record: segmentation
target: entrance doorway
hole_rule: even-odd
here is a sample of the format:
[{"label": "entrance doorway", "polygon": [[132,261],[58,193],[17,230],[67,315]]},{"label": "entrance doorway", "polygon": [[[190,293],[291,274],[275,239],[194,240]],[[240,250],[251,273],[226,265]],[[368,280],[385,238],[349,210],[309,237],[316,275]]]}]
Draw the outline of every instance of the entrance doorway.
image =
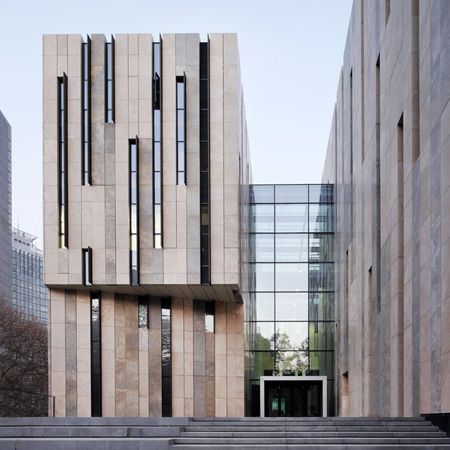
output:
[{"label": "entrance doorway", "polygon": [[314,417],[327,416],[327,386],[326,377],[312,376],[269,376],[265,377],[261,377],[260,388],[260,413],[261,417]]}]

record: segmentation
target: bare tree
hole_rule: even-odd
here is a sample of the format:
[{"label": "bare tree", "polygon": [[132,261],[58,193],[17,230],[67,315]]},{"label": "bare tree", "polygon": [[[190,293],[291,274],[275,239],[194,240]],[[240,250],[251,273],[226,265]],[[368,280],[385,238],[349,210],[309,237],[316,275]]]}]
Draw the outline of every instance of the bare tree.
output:
[{"label": "bare tree", "polygon": [[47,330],[45,326],[36,320],[26,319],[23,314],[3,299],[0,299],[0,416],[46,416],[48,409],[48,385]]}]

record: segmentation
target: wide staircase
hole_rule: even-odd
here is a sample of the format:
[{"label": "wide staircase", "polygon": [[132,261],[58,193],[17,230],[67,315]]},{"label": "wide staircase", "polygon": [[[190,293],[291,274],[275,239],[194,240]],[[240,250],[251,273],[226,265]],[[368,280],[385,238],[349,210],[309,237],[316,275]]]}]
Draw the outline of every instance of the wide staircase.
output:
[{"label": "wide staircase", "polygon": [[212,448],[217,450],[234,449],[311,449],[318,450],[357,449],[375,450],[384,449],[450,449],[450,439],[436,427],[422,418],[287,418],[191,419],[189,423],[180,433],[180,437],[174,439],[172,447],[179,450]]},{"label": "wide staircase", "polygon": [[441,431],[423,418],[203,418],[169,418],[157,419],[135,418],[1,418],[0,423],[0,450],[140,450],[235,449],[244,449],[248,450],[267,449],[353,450],[360,449],[370,450],[393,449],[399,450],[420,449],[432,450],[443,449],[450,449],[450,439]]}]

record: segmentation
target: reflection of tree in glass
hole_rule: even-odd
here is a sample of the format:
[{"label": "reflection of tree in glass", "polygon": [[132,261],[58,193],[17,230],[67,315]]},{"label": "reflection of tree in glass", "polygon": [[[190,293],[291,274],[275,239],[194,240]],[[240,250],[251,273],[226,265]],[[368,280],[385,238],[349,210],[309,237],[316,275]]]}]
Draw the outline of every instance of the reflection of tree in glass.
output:
[{"label": "reflection of tree in glass", "polygon": [[272,343],[276,343],[276,347],[285,349],[286,351],[276,351],[275,371],[280,375],[295,374],[305,373],[308,369],[308,353],[309,345],[308,338],[305,338],[296,351],[292,351],[293,347],[289,340],[289,336],[285,333],[276,332],[271,339]]}]

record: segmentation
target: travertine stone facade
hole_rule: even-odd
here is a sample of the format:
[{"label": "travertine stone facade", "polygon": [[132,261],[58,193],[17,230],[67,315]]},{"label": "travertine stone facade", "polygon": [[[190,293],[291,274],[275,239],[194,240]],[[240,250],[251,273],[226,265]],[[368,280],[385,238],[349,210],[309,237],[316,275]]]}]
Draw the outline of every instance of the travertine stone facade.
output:
[{"label": "travertine stone facade", "polygon": [[336,353],[339,413],[345,415],[416,415],[421,413],[450,411],[450,271],[450,107],[448,101],[450,97],[450,3],[436,0],[354,0],[330,137],[323,181],[336,183],[337,220],[336,228],[336,284],[338,333]]},{"label": "travertine stone facade", "polygon": [[[91,416],[91,292],[101,293],[101,338],[102,414],[106,416],[162,416],[161,359],[161,299],[171,298],[172,415],[177,416],[243,416],[244,398],[243,301],[248,287],[247,272],[248,189],[250,169],[237,40],[235,34],[211,34],[208,41],[209,87],[209,129],[210,283],[202,285],[200,277],[200,119],[199,96],[200,72],[200,37],[196,34],[163,34],[160,38],[162,50],[162,185],[163,239],[162,248],[155,248],[153,240],[153,37],[149,34],[118,34],[114,36],[114,122],[105,123],[106,45],[112,38],[94,34],[90,36],[91,185],[82,185],[82,44],[87,41],[79,35],[46,35],[43,39],[43,109],[45,281],[50,290],[49,320],[50,326],[50,394],[55,397],[55,413],[59,416]],[[67,222],[68,246],[59,244],[58,77],[67,76]],[[139,286],[132,286],[130,279],[130,216],[129,139],[139,139]],[[186,80],[186,184],[177,184],[176,78],[183,76]],[[149,296],[149,327],[138,327],[138,295]],[[82,250],[92,248],[92,286],[84,286]],[[205,332],[205,301],[215,301],[215,333]]]}]

